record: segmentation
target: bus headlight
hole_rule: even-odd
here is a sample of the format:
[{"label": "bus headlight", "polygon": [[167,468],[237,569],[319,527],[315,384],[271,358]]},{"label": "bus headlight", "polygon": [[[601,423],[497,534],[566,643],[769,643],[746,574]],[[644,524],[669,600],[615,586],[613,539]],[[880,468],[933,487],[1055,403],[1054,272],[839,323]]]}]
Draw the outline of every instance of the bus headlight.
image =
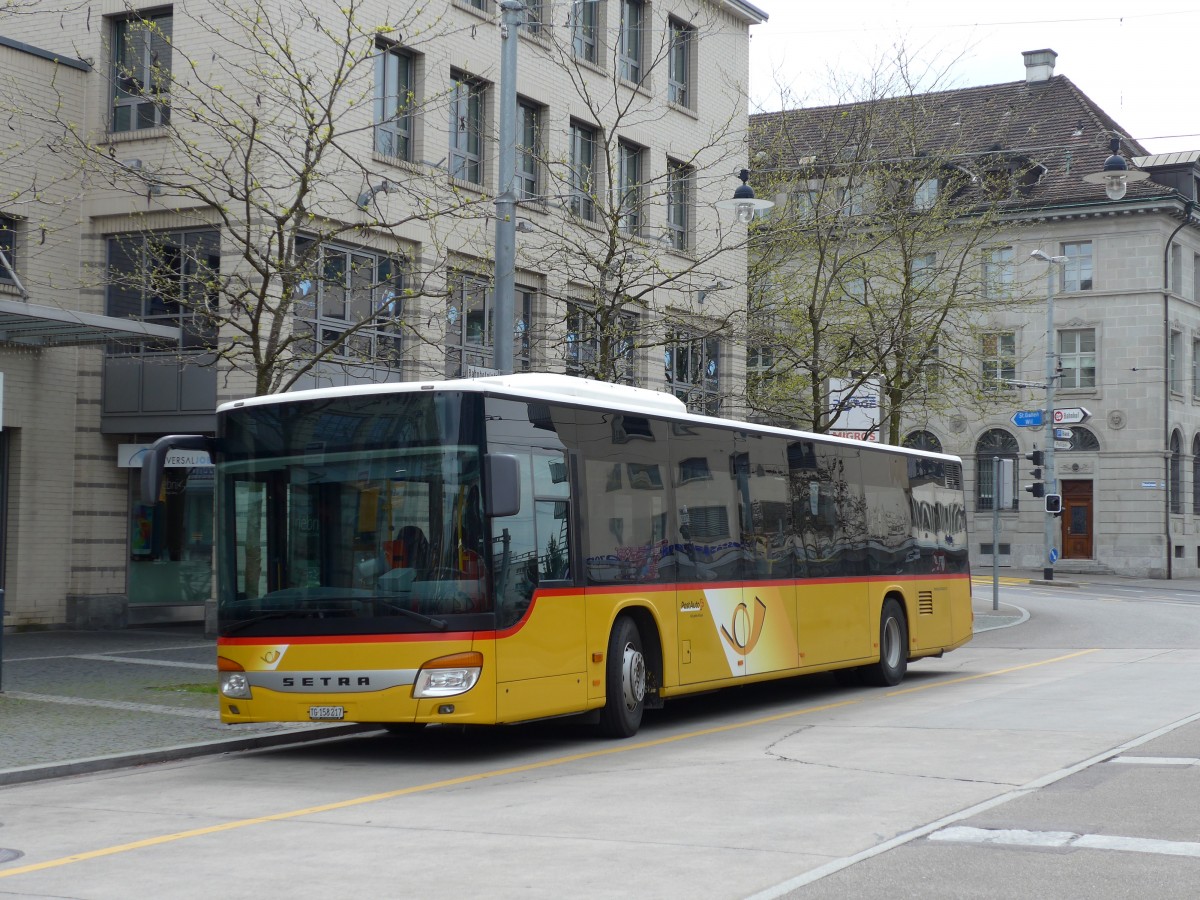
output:
[{"label": "bus headlight", "polygon": [[248,679],[241,665],[224,657],[218,657],[219,689],[221,695],[233,699],[252,699],[252,693]]},{"label": "bus headlight", "polygon": [[464,693],[472,688],[479,680],[483,663],[483,655],[476,651],[469,651],[428,661],[418,673],[414,686],[413,695],[415,699],[448,697]]}]

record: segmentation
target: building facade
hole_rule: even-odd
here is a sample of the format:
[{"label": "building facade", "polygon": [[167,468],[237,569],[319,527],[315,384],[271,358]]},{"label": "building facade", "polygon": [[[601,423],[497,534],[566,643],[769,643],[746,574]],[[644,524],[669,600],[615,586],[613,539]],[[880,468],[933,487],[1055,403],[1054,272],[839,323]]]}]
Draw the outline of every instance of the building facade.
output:
[{"label": "building facade", "polygon": [[[1151,577],[1193,576],[1200,572],[1200,223],[1196,215],[1200,153],[1152,155],[1064,76],[1054,74],[1056,53],[1044,50],[1025,53],[1025,80],[907,97],[929,113],[923,140],[909,156],[937,161],[943,173],[918,185],[910,208],[919,212],[939,188],[974,198],[976,212],[942,235],[948,246],[989,215],[988,231],[954,269],[970,287],[957,307],[964,319],[942,333],[941,369],[973,377],[973,383],[932,380],[930,403],[904,406],[900,440],[963,456],[971,509],[970,546],[973,565],[1047,569],[1052,550],[1058,572],[1104,571]],[[763,150],[776,150],[767,136],[787,128],[792,171],[813,160],[825,110],[794,110],[753,117],[754,141]],[[1106,192],[1104,184],[1083,179],[1103,168],[1114,136],[1135,174],[1123,191]],[[1057,423],[1052,468],[1029,457],[1048,448],[1045,419],[1048,352]],[[1040,481],[1045,491],[1062,497],[1061,515],[1048,517],[1044,500],[1025,489]],[[914,251],[938,262],[953,249],[934,243]],[[995,480],[995,459],[1011,460],[1015,478]],[[1052,297],[1053,321],[1047,345],[1047,299]],[[850,119],[866,114],[852,106],[844,108]],[[999,505],[999,533],[993,531],[994,506]],[[846,212],[870,218],[870,209]]]},{"label": "building facade", "polygon": [[[19,136],[1,148],[0,246],[10,264],[0,268],[5,622],[10,627],[115,625],[197,617],[212,588],[212,471],[203,455],[172,459],[163,497],[146,505],[137,491],[141,450],[163,433],[213,433],[216,403],[256,393],[344,383],[465,377],[492,371],[493,318],[495,199],[498,192],[502,30],[495,0],[452,0],[437,10],[376,2],[288,4],[233,0],[145,6],[107,0],[97,8],[21,16],[21,41],[0,38],[0,103],[21,115]],[[569,372],[674,391],[696,409],[732,415],[743,362],[731,336],[744,324],[745,227],[720,219],[713,203],[731,194],[745,159],[749,28],[767,16],[744,0],[590,0],[584,3],[530,0],[517,35],[515,152],[518,223],[513,368]]]}]

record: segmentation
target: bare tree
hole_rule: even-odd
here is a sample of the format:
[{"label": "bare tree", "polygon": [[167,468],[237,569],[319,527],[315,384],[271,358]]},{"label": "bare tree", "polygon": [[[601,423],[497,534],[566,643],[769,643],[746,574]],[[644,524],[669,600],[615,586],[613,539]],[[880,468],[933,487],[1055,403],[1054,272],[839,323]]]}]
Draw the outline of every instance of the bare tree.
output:
[{"label": "bare tree", "polygon": [[[124,196],[146,225],[123,237],[125,253],[140,256],[141,265],[106,274],[117,291],[146,285],[169,308],[180,312],[187,345],[204,347],[210,362],[247,379],[253,393],[283,392],[321,365],[402,365],[402,342],[421,343],[428,335],[412,300],[434,290],[429,275],[440,269],[442,247],[426,239],[419,256],[393,237],[415,223],[479,216],[488,203],[458,191],[442,168],[420,161],[390,165],[397,148],[378,146],[380,127],[410,120],[420,112],[412,93],[380,98],[376,88],[378,61],[402,36],[405,48],[418,47],[442,33],[440,12],[415,3],[399,15],[374,16],[366,0],[293,4],[264,0],[213,0],[175,8],[170,18],[130,8],[110,70],[114,122],[126,130],[152,126],[155,138],[137,145],[137,155],[77,122],[59,121],[68,151],[76,154],[95,186],[108,184],[114,197]],[[162,245],[154,235],[167,210],[220,230],[220,248],[181,262],[178,248]],[[376,250],[373,272],[356,272],[353,253],[331,264],[327,249],[333,243]],[[320,327],[317,303],[337,306],[338,327]],[[194,266],[190,282],[180,285],[179,266]],[[401,127],[384,128],[391,139],[401,135]]]},{"label": "bare tree", "polygon": [[1028,292],[1013,280],[1011,249],[1003,248],[1004,212],[1040,174],[1033,162],[1020,154],[977,151],[978,132],[965,136],[954,93],[919,88],[902,51],[875,73],[858,95],[834,106],[790,109],[758,116],[752,121],[756,163],[764,173],[760,189],[777,197],[778,209],[755,233],[751,267],[752,299],[748,404],[761,418],[799,424],[818,433],[837,429],[856,398],[873,389],[881,391],[886,418],[880,424],[883,440],[898,444],[902,425],[965,402],[992,403],[1003,384],[981,378],[980,340],[992,315],[1005,306],[1028,301]]}]

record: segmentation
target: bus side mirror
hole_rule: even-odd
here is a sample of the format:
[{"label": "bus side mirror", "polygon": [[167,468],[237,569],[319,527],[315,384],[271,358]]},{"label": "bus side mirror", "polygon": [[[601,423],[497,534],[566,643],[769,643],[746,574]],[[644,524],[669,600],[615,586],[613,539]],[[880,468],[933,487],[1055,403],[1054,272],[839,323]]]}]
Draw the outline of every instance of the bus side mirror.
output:
[{"label": "bus side mirror", "polygon": [[168,453],[173,450],[181,449],[206,451],[211,455],[214,442],[212,438],[199,435],[170,435],[159,438],[143,455],[140,477],[140,488],[141,500],[144,505],[152,506],[158,502],[160,496],[164,470]]},{"label": "bus side mirror", "polygon": [[520,467],[518,457],[506,454],[486,454],[484,460],[486,486],[484,511],[487,516],[496,517],[512,516],[520,512]]}]

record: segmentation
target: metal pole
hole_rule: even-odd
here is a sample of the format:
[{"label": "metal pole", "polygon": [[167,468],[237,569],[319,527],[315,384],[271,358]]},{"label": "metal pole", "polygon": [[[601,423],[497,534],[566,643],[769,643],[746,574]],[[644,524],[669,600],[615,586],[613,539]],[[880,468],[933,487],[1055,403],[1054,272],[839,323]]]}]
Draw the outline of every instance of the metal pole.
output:
[{"label": "metal pole", "polygon": [[[1045,420],[1045,448],[1044,455],[1045,471],[1044,482],[1046,494],[1057,494],[1054,454],[1054,393],[1055,377],[1054,326],[1054,280],[1056,273],[1056,266],[1050,263],[1047,267],[1047,322],[1045,380],[1046,403]],[[1056,519],[1051,513],[1044,511],[1044,536],[1045,552],[1043,576],[1046,581],[1053,581],[1053,567],[1052,552],[1055,546],[1053,531]]]},{"label": "metal pole", "polygon": [[523,21],[524,4],[518,0],[500,0],[501,20],[501,54],[499,120],[498,193],[495,202],[497,214],[495,237],[495,283],[493,309],[493,367],[501,374],[512,374],[515,313],[515,245],[516,223],[515,152],[517,107],[516,94],[518,27]]},{"label": "metal pole", "polygon": [[992,492],[993,498],[993,540],[992,545],[993,567],[993,611],[998,610],[999,583],[998,578],[999,532],[999,511],[1001,499],[1000,494],[1000,457],[993,456],[993,488]]},{"label": "metal pole", "polygon": [[[1172,462],[1170,443],[1171,435],[1170,413],[1171,383],[1170,345],[1171,337],[1170,304],[1171,282],[1169,258],[1173,240],[1180,230],[1191,222],[1195,201],[1187,200],[1184,205],[1183,219],[1166,240],[1163,257],[1163,295],[1164,341],[1163,419],[1164,423],[1165,479],[1164,503],[1165,567],[1166,577],[1169,581],[1173,576],[1173,551],[1171,538]],[[1176,365],[1182,365],[1181,360],[1176,360]]]}]

